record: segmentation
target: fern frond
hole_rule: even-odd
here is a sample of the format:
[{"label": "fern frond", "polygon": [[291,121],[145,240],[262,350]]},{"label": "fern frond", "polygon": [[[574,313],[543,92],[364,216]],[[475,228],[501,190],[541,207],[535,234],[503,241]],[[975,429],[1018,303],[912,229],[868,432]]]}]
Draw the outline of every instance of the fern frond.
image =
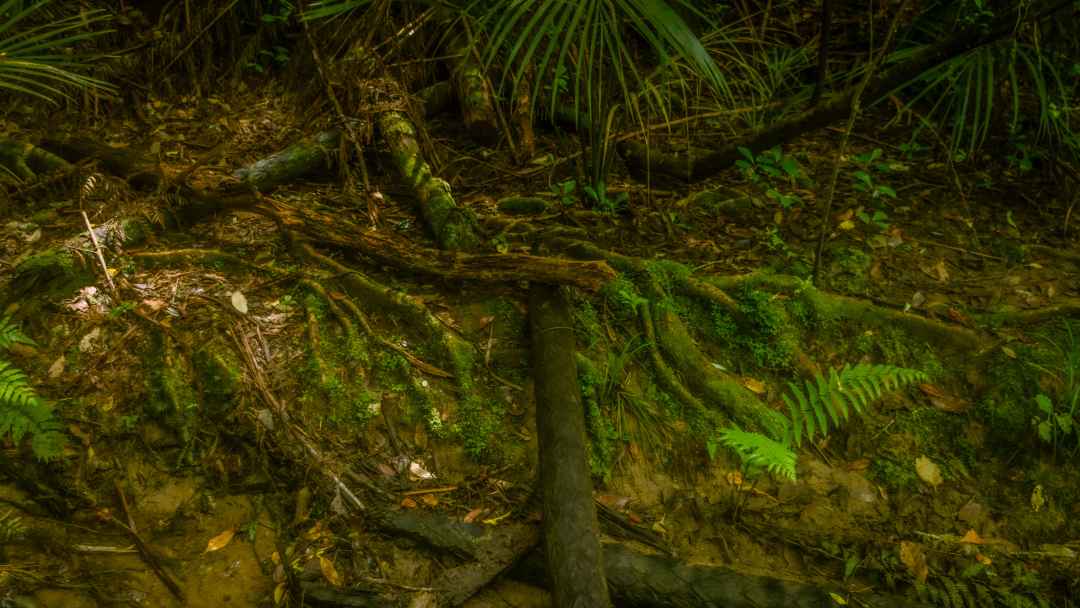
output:
[{"label": "fern frond", "polygon": [[758,433],[744,431],[737,428],[730,427],[720,430],[720,443],[733,450],[747,466],[756,466],[764,468],[774,475],[782,476],[794,481],[796,477],[796,455],[786,444],[776,441]]},{"label": "fern frond", "polygon": [[0,350],[5,350],[16,343],[29,344],[34,344],[31,339],[21,332],[18,326],[8,316],[0,317]]},{"label": "fern frond", "polygon": [[19,517],[14,515],[14,511],[10,509],[0,514],[0,545],[10,542],[22,536],[25,532],[25,527]]},{"label": "fern frond", "polygon": [[801,446],[803,439],[811,441],[818,435],[825,436],[831,427],[836,428],[849,419],[852,413],[862,414],[870,402],[881,397],[887,391],[897,390],[913,382],[928,380],[928,375],[918,370],[888,365],[862,364],[830,370],[828,376],[818,374],[812,381],[808,380],[804,382],[805,389],[789,382],[790,395],[784,395],[783,400],[789,411],[792,433],[786,438],[791,445]]},{"label": "fern frond", "polygon": [[55,458],[60,455],[64,442],[60,424],[53,418],[52,408],[39,397],[24,372],[5,361],[0,360],[0,437],[10,435],[16,443],[28,434],[31,438],[31,447],[36,457],[43,460]]}]

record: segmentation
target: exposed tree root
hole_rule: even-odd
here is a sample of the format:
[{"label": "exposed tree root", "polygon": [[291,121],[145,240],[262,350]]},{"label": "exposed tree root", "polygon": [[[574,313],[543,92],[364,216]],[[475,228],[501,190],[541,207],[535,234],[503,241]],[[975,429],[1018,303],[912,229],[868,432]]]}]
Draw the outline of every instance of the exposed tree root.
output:
[{"label": "exposed tree root", "polygon": [[780,275],[751,274],[739,276],[713,278],[708,281],[721,289],[730,290],[745,286],[762,287],[780,292],[801,295],[821,319],[854,321],[871,326],[889,324],[899,326],[909,333],[942,349],[974,355],[991,345],[990,341],[976,332],[967,328],[880,306],[855,298],[823,292],[795,277]]},{"label": "exposed tree root", "polygon": [[[837,605],[832,594],[842,598],[848,595],[841,589],[828,589],[806,583],[743,573],[724,567],[687,564],[676,559],[639,553],[620,543],[605,543],[603,547],[605,572],[612,596],[618,605],[639,608],[689,608],[712,607],[737,608],[818,608]],[[878,608],[923,608],[924,604],[912,602],[902,597],[883,595],[876,596],[860,595],[858,604]],[[538,555],[533,554],[512,572],[515,576],[527,581],[540,582],[543,572],[543,562]]]},{"label": "exposed tree root", "polygon": [[423,158],[417,138],[416,128],[406,113],[397,109],[381,113],[378,118],[378,124],[384,141],[389,149],[398,175],[413,191],[417,199],[419,213],[442,249],[469,251],[477,248],[481,241],[477,232],[476,219],[472,212],[457,205],[453,198],[449,184],[444,180],[435,176],[431,167]]},{"label": "exposed tree root", "polygon": [[586,459],[586,438],[584,414],[574,355],[576,349],[572,319],[565,297],[555,288],[534,283],[530,291],[529,309],[540,460],[540,483],[543,502],[544,547],[555,605],[588,608],[605,608],[610,605],[602,567],[596,514],[592,496],[592,483]]}]

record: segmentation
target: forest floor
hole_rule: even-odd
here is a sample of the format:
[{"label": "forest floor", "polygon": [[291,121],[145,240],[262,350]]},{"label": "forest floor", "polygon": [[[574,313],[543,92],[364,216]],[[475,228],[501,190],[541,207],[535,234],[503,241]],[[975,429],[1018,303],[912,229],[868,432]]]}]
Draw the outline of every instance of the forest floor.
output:
[{"label": "forest floor", "polygon": [[[270,606],[293,576],[333,589],[426,589],[455,558],[417,541],[387,535],[348,509],[344,468],[358,472],[404,511],[431,512],[491,527],[538,520],[533,494],[537,465],[525,285],[436,280],[331,250],[324,251],[407,295],[474,348],[478,370],[468,399],[440,373],[446,364],[409,319],[367,307],[356,317],[332,275],[316,272],[267,216],[242,210],[158,232],[135,246],[107,252],[113,293],[92,250],[63,249],[85,229],[79,203],[96,226],[126,216],[161,221],[168,194],[137,192],[102,170],[96,192],[80,198],[81,178],[7,187],[11,201],[0,206],[0,285],[6,310],[35,342],[10,354],[55,408],[70,439],[62,459],[41,464],[5,439],[0,470],[0,520],[18,520],[22,532],[0,550],[0,601],[22,606],[181,605]],[[1040,439],[1038,423],[1073,415],[1080,389],[1080,220],[1043,159],[1006,158],[1004,141],[956,165],[910,145],[910,126],[873,129],[891,116],[868,116],[852,140],[852,156],[881,151],[872,161],[843,164],[819,288],[977,333],[984,348],[936,342],[889,323],[822,320],[801,304],[800,291],[748,280],[730,289],[750,325],[735,324],[720,311],[686,302],[681,315],[713,365],[778,412],[790,380],[861,361],[920,369],[930,380],[890,393],[860,416],[800,450],[797,481],[748,470],[650,379],[648,346],[634,318],[623,313],[626,286],[571,294],[580,351],[596,364],[595,400],[587,400],[591,463],[604,534],[686,562],[838,587],[855,606],[861,596],[891,592],[942,606],[988,598],[1001,605],[1070,605],[1080,576],[1080,478],[1077,431],[1054,425],[1050,443]],[[451,114],[427,120],[429,159],[501,251],[529,253],[519,225],[566,228],[602,249],[647,260],[670,260],[688,266],[695,277],[810,276],[826,184],[842,134],[830,129],[783,148],[800,169],[792,178],[733,169],[707,184],[647,187],[616,171],[608,191],[627,193],[628,203],[611,214],[590,209],[581,193],[581,162],[571,138],[543,133],[536,162],[514,164],[507,153],[472,144]],[[5,137],[30,142],[73,134],[149,155],[166,175],[212,191],[236,171],[320,129],[304,120],[305,100],[261,89],[208,98],[172,97],[99,117],[19,107],[4,123]],[[372,146],[367,169],[384,202],[375,214],[335,176],[278,187],[269,197],[432,247],[409,197]],[[536,578],[520,572],[485,588],[468,606],[548,606]],[[312,450],[306,463],[272,439],[267,400],[284,403]],[[82,272],[27,284],[26,261],[59,250],[75,255]],[[536,196],[547,204],[537,216],[506,215],[498,202],[510,196]],[[897,195],[876,199],[851,187],[860,168]],[[787,210],[765,194],[769,189],[800,198]],[[154,556],[132,544],[133,530]],[[1039,394],[1051,402],[1052,414],[1039,408]]]}]

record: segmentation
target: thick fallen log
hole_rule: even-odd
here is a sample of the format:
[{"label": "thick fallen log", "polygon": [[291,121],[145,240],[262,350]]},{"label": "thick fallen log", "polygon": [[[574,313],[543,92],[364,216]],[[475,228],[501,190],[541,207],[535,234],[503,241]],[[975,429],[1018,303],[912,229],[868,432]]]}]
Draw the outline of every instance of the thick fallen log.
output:
[{"label": "thick fallen log", "polygon": [[610,605],[601,559],[598,526],[587,459],[584,415],[575,359],[576,350],[572,315],[565,298],[557,288],[534,284],[530,290],[529,309],[535,389],[537,428],[543,513],[544,546],[554,605],[581,608],[605,608]]},{"label": "thick fallen log", "polygon": [[338,129],[319,132],[314,136],[293,144],[281,151],[237,170],[232,175],[239,180],[264,192],[281,185],[293,182],[303,177],[321,172],[327,173],[335,167],[341,143],[341,134]]},{"label": "thick fallen log", "polygon": [[[697,158],[672,156],[648,149],[642,144],[630,141],[620,144],[619,149],[630,169],[641,176],[649,172],[692,181],[699,181],[727,169],[741,157],[738,148],[745,147],[755,154],[847,117],[851,113],[857,85],[828,97],[824,101],[810,109],[787,120],[779,122],[747,137]],[[1044,19],[1073,4],[1072,0],[1045,0],[1029,5],[1021,2],[1016,10],[1001,11],[1001,16],[989,26],[973,26],[953,36],[913,53],[909,59],[873,77],[867,85],[863,98],[869,100],[876,100],[903,86],[927,71],[962,54],[1005,38],[1015,33],[1023,23]]]}]

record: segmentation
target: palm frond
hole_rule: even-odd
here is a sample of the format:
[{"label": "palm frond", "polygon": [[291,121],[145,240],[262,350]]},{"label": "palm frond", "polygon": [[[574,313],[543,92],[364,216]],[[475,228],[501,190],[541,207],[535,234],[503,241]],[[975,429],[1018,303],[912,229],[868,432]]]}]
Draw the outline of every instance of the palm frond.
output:
[{"label": "palm frond", "polygon": [[29,24],[53,0],[41,0],[18,10],[20,3],[9,0],[0,6],[0,15],[10,15],[0,19],[0,88],[35,97],[55,104],[58,98],[67,97],[70,90],[87,90],[112,91],[113,87],[108,83],[81,73],[87,58],[65,52],[75,45],[110,32],[106,29],[94,29],[112,18],[104,10],[93,10],[40,24]]},{"label": "palm frond", "polygon": [[[578,119],[590,123],[600,120],[611,98],[621,98],[623,107],[635,114],[641,96],[651,105],[664,112],[660,96],[648,94],[648,77],[640,72],[622,24],[628,24],[656,56],[658,66],[668,65],[674,57],[681,58],[707,85],[731,97],[726,80],[709,53],[675,9],[694,10],[690,3],[680,0],[669,3],[662,0],[583,0],[576,2],[561,0],[509,0],[498,2],[475,0],[468,7],[487,36],[486,50],[481,54],[486,66],[502,63],[501,85],[514,93],[530,71],[539,76],[533,79],[531,96],[534,112],[539,99],[544,99],[552,115],[560,100],[558,87],[550,87],[545,93],[543,83],[560,73],[569,79],[572,101]],[[606,88],[610,84],[619,94],[614,95]]]}]

